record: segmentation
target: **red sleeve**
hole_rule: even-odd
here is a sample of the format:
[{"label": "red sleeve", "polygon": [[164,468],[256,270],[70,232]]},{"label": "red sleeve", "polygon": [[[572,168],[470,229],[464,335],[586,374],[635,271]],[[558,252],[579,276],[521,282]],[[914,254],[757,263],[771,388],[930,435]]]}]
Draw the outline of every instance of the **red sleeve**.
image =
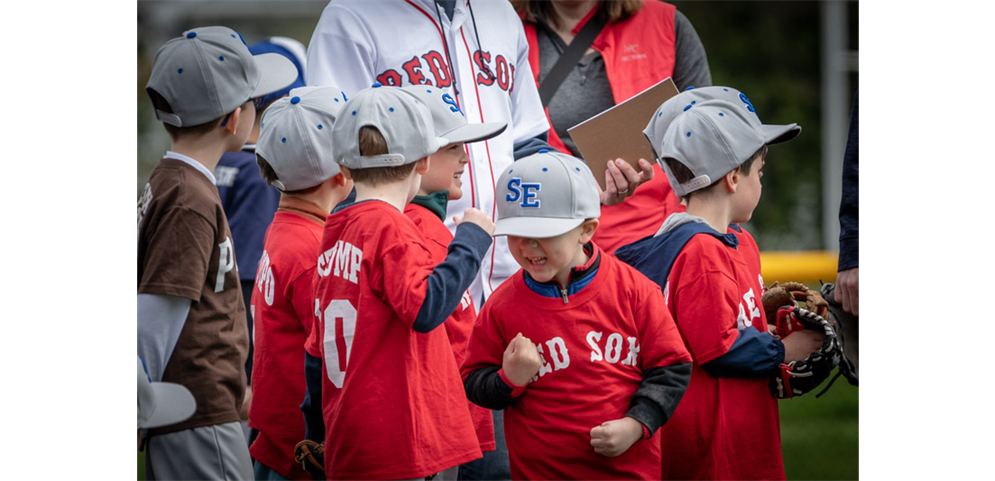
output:
[{"label": "red sleeve", "polygon": [[382,292],[376,293],[387,305],[391,306],[397,316],[403,320],[408,327],[412,327],[425,300],[428,285],[427,281],[435,266],[430,251],[418,242],[399,242],[384,252],[379,259],[374,260],[376,276],[380,278],[374,282],[372,286],[381,286]]},{"label": "red sleeve", "polygon": [[319,320],[314,311],[318,309],[317,302],[317,283],[318,277],[316,269],[312,271],[310,288],[312,295],[309,297],[312,299],[311,306],[311,317],[312,321],[311,328],[308,329],[308,335],[305,344],[305,349],[307,353],[319,359],[323,359],[323,354],[321,348],[323,334],[323,323]]},{"label": "red sleeve", "polygon": [[313,287],[314,279],[316,272],[316,265],[305,270],[295,279],[291,282],[285,299],[290,299],[296,316],[301,322],[302,327],[309,336],[311,333],[314,321],[315,299]]},{"label": "red sleeve", "polygon": [[740,300],[739,287],[736,281],[726,273],[699,262],[686,262],[688,258],[715,259],[714,255],[693,249],[689,253],[687,248],[679,256],[670,274],[669,284],[677,287],[672,289],[671,312],[693,358],[701,365],[726,353],[739,335],[736,321],[738,313],[735,309]]}]

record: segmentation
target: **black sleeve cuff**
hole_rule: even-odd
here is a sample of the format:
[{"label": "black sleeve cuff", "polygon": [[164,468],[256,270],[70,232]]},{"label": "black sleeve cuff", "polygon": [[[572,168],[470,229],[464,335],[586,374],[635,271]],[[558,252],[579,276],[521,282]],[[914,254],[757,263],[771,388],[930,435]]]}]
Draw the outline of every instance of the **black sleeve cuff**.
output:
[{"label": "black sleeve cuff", "polygon": [[680,363],[669,366],[653,368],[645,372],[643,381],[630,401],[630,407],[626,415],[635,419],[644,425],[651,435],[670,418],[684,394],[690,380],[692,367],[692,363]]},{"label": "black sleeve cuff", "polygon": [[500,366],[486,366],[471,372],[463,382],[467,397],[471,402],[487,409],[500,410],[509,406],[515,401],[512,397],[513,388],[504,383],[499,374]]}]

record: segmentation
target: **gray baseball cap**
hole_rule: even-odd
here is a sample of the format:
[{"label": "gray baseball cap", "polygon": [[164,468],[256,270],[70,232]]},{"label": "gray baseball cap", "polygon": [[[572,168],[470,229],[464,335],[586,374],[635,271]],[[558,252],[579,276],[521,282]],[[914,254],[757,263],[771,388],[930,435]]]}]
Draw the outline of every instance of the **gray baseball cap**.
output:
[{"label": "gray baseball cap", "polygon": [[[355,169],[395,166],[409,164],[434,153],[451,142],[446,138],[436,136],[434,123],[428,107],[397,87],[385,87],[378,83],[372,87],[362,90],[348,100],[333,127],[333,142],[335,146],[335,161],[341,165]],[[365,126],[374,127],[384,136],[388,150],[386,154],[371,156],[361,156],[359,146],[359,130]]]},{"label": "gray baseball cap", "polygon": [[402,91],[413,96],[428,107],[434,121],[436,135],[448,139],[450,143],[467,142],[475,142],[489,139],[501,134],[507,127],[507,122],[492,122],[472,124],[468,123],[464,114],[458,106],[455,100],[446,91],[431,86],[419,85],[401,87]]},{"label": "gray baseball cap", "polygon": [[260,133],[255,152],[267,161],[279,179],[272,183],[280,191],[295,191],[315,186],[339,173],[339,166],[335,162],[332,135],[332,127],[346,100],[339,88],[329,86],[321,87],[307,86],[291,90],[288,96],[276,100],[267,108],[261,120]]},{"label": "gray baseball cap", "polygon": [[773,137],[769,144],[779,143],[790,140],[799,134],[802,129],[795,123],[784,125],[766,125],[762,123],[753,105],[746,95],[735,88],[722,86],[711,86],[699,88],[690,88],[667,100],[656,111],[643,132],[657,155],[657,161],[660,161],[660,144],[668,127],[677,116],[701,102],[711,100],[725,100],[735,105],[748,114],[746,116],[752,124],[764,131],[780,132],[780,135]]},{"label": "gray baseball cap", "polygon": [[597,183],[591,171],[583,161],[575,157],[543,149],[537,153],[523,158],[515,162],[502,173],[498,181],[496,194],[498,218],[494,235],[509,235],[531,238],[547,238],[561,235],[575,228],[587,219],[600,217],[601,209]]},{"label": "gray baseball cap", "polygon": [[138,393],[137,414],[137,429],[143,429],[159,427],[174,424],[185,420],[194,414],[196,407],[196,402],[190,391],[182,385],[173,383],[159,382],[151,382],[145,369],[142,360],[138,357],[137,372]]},{"label": "gray baseball cap", "polygon": [[269,53],[253,56],[240,35],[228,27],[212,26],[192,29],[165,43],[156,53],[146,91],[158,93],[171,106],[172,114],[155,109],[158,120],[179,127],[195,126],[223,117],[250,99],[263,96],[289,86],[297,78],[297,69],[289,59],[279,54]]},{"label": "gray baseball cap", "polygon": [[659,152],[661,158],[673,158],[688,168],[695,176],[689,181],[679,185],[674,175],[665,162],[660,162],[676,195],[682,197],[697,190],[707,187],[742,164],[765,145],[786,133],[793,126],[784,126],[780,129],[766,129],[750,120],[752,114],[734,103],[724,100],[710,100],[700,102],[675,117],[664,135]]}]

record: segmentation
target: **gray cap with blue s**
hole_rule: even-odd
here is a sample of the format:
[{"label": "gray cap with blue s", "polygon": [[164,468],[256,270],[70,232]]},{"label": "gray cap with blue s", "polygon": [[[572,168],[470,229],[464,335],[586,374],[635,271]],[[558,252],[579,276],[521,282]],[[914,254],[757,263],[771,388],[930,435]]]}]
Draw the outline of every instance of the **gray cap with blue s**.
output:
[{"label": "gray cap with blue s", "polygon": [[561,235],[577,227],[587,219],[600,217],[600,198],[595,178],[586,164],[575,157],[543,149],[535,154],[520,159],[507,168],[499,177],[496,194],[497,212],[495,236],[504,235],[532,238],[547,238]]}]

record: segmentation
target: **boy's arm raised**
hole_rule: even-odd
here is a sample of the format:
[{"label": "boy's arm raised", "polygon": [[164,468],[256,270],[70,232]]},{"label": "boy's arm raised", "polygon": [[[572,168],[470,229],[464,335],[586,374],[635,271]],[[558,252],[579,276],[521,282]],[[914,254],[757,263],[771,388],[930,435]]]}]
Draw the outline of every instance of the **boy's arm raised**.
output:
[{"label": "boy's arm raised", "polygon": [[465,291],[470,285],[477,273],[482,259],[491,244],[494,225],[486,215],[477,209],[470,208],[465,211],[463,218],[456,217],[457,225],[456,233],[449,247],[446,259],[436,267],[426,280],[427,288],[424,301],[413,324],[413,330],[422,333],[427,333],[439,326],[450,316],[459,304]]}]

